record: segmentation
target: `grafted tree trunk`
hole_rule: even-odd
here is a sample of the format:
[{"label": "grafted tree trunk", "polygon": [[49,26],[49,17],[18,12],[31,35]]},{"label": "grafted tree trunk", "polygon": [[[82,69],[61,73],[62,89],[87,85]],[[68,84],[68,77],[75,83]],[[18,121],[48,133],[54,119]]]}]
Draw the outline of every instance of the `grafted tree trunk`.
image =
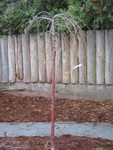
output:
[{"label": "grafted tree trunk", "polygon": [[52,66],[53,64],[52,71],[52,98],[51,113],[51,150],[54,150],[54,107],[55,93],[55,38],[54,23],[54,18],[52,21],[52,47],[53,59],[52,64],[53,62]]}]

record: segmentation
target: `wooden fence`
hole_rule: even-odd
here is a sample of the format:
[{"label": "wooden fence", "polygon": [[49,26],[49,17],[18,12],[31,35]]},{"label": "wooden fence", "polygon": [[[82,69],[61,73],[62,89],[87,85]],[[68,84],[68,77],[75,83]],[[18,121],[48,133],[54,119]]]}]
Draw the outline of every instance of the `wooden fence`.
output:
[{"label": "wooden fence", "polygon": [[[89,31],[85,32],[79,36],[78,41],[72,36],[65,36],[64,33],[58,34],[56,36],[56,83],[62,83],[66,84],[70,83],[75,84],[106,84],[113,85],[113,30],[103,30],[99,31]],[[25,83],[29,83],[31,82],[35,83],[39,82],[44,83],[50,83],[52,79],[52,56],[51,39],[49,33],[45,33],[44,35],[37,34],[33,35],[32,34],[28,35],[22,34],[24,35],[2,36],[0,39],[0,82],[5,83],[13,83],[21,80]],[[83,66],[74,70],[73,71],[73,67],[79,63]]]}]

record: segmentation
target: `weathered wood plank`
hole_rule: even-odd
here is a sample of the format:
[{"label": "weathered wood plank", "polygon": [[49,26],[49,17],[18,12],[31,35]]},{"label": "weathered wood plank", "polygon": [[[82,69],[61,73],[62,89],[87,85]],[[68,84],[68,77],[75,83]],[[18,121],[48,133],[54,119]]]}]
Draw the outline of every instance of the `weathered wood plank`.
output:
[{"label": "weathered wood plank", "polygon": [[68,35],[66,35],[62,33],[61,35],[62,49],[62,82],[65,83],[70,83],[70,41]]},{"label": "weathered wood plank", "polygon": [[9,76],[8,69],[8,40],[7,36],[3,36],[1,39],[1,50],[2,64],[2,83],[8,83],[9,79],[9,78],[8,74]]},{"label": "weathered wood plank", "polygon": [[47,82],[51,82],[52,80],[52,49],[51,36],[49,32],[46,32],[45,35],[45,45],[46,59],[46,68],[47,78]]},{"label": "weathered wood plank", "polygon": [[78,83],[78,68],[74,69],[73,70],[74,66],[78,65],[77,55],[78,51],[78,44],[77,39],[73,33],[71,36],[70,34],[70,57],[71,71],[71,83]]},{"label": "weathered wood plank", "polygon": [[2,63],[1,50],[1,37],[0,39],[0,84],[2,81]]},{"label": "weathered wood plank", "polygon": [[18,35],[16,35],[15,38],[15,61],[16,67],[15,71],[16,77],[16,81],[18,81],[17,73],[18,67]]},{"label": "weathered wood plank", "polygon": [[30,34],[30,52],[31,66],[31,82],[38,82],[38,57],[37,42],[37,36],[35,35]]},{"label": "weathered wood plank", "polygon": [[46,82],[46,61],[45,46],[45,36],[40,34],[38,36],[38,56],[39,70],[39,82]]},{"label": "weathered wood plank", "polygon": [[23,66],[24,80],[25,83],[29,83],[30,81],[30,54],[29,39],[29,35],[27,35],[23,34],[22,37],[22,44],[23,58]]},{"label": "weathered wood plank", "polygon": [[80,31],[79,42],[79,51],[78,49],[79,54],[78,52],[79,58],[79,64],[80,64],[83,66],[79,68],[79,83],[82,84],[86,84],[87,80],[86,73],[87,73],[86,68],[87,64],[87,60],[86,55],[87,57],[86,50],[87,47],[86,42],[86,32],[82,31]]},{"label": "weathered wood plank", "polygon": [[105,33],[105,83],[108,84],[113,84],[113,30],[106,30]]},{"label": "weathered wood plank", "polygon": [[56,37],[56,48],[55,46],[56,50],[56,57],[55,62],[56,60],[55,65],[55,79],[56,83],[61,83],[62,81],[62,55],[61,42],[61,38],[60,34],[57,34]]},{"label": "weathered wood plank", "polygon": [[14,83],[15,81],[15,77],[16,79],[15,74],[16,65],[15,62],[15,37],[13,36],[8,36],[8,60],[9,74],[9,81],[10,83]]},{"label": "weathered wood plank", "polygon": [[104,62],[104,58],[105,50],[103,49],[105,49],[104,34],[104,30],[102,31],[96,31],[96,83],[99,84],[104,84],[104,69],[105,71],[104,66],[105,68]]},{"label": "weathered wood plank", "polygon": [[95,70],[96,66],[96,43],[95,39],[96,35],[95,36],[95,31],[87,31],[87,83],[90,84],[95,84],[95,80],[96,80],[95,78],[96,74],[95,76],[96,71],[95,73],[96,69]]},{"label": "weathered wood plank", "polygon": [[17,35],[16,37],[15,35],[15,56],[16,66],[16,70],[17,82],[19,80],[23,80],[23,65],[22,52],[22,36],[21,35]]}]

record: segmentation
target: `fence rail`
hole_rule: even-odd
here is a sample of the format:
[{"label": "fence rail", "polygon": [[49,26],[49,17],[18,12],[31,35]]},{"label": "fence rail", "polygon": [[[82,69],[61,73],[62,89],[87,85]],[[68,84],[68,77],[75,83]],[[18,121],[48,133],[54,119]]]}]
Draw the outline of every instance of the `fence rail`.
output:
[{"label": "fence rail", "polygon": [[[66,84],[70,83],[75,84],[105,84],[113,85],[113,30],[103,30],[99,31],[88,31],[83,33],[79,36],[78,40],[71,35],[65,36],[65,33],[58,33],[56,36],[56,83],[62,83]],[[27,35],[23,34],[24,35],[2,36],[0,39],[0,82],[5,83],[13,83],[18,81],[22,81],[26,83],[31,83],[29,82],[36,83],[38,82],[43,83],[51,83],[52,77],[52,51],[50,34],[48,32],[42,35],[38,34],[33,35],[31,34]],[[73,70],[73,67],[81,62],[82,66],[80,68]]]}]

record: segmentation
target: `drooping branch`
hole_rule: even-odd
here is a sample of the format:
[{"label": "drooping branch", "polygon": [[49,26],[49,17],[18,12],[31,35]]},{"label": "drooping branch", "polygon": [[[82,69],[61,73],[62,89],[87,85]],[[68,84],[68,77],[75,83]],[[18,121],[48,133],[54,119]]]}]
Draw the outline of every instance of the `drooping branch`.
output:
[{"label": "drooping branch", "polygon": [[[53,16],[47,12],[44,11],[39,13],[32,19],[34,20],[30,21],[30,25],[28,26],[27,31],[30,31],[28,30],[36,24],[34,23],[39,23],[37,24],[40,28],[40,26],[44,19],[45,20],[48,22],[48,23],[46,27],[46,28],[50,26],[50,32],[52,40],[52,48],[53,56],[52,60],[53,58],[52,73],[52,96],[51,113],[51,150],[54,150],[54,111],[55,107],[54,103],[55,97],[55,44],[56,46],[55,41],[55,31],[58,27],[59,28],[65,27],[72,35],[71,29],[73,28],[76,34],[78,35],[78,31],[79,27],[76,20],[72,19],[74,18],[70,16],[70,15],[66,13],[66,14],[63,13],[57,14]],[[61,19],[64,23],[65,24],[61,24]]]}]

